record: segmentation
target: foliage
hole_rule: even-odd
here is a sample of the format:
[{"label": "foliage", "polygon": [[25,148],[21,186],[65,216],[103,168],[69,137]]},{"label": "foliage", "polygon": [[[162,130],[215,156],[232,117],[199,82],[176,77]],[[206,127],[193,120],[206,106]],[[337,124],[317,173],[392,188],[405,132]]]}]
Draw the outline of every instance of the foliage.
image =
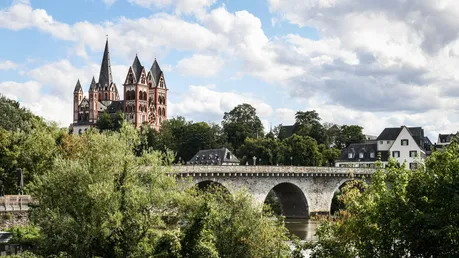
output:
[{"label": "foliage", "polygon": [[9,99],[4,96],[0,94],[0,127],[8,131],[28,131],[32,129],[35,125],[40,124],[44,124],[43,120],[26,109],[20,106],[19,102]]},{"label": "foliage", "polygon": [[36,179],[31,187],[33,196],[41,204],[32,210],[31,219],[41,230],[43,239],[42,246],[44,254],[49,255],[62,251],[71,256],[88,257],[97,256],[126,257],[150,252],[159,229],[164,223],[160,217],[175,213],[175,209],[172,205],[175,196],[179,195],[174,179],[165,175],[161,168],[161,157],[158,153],[145,151],[140,156],[136,156],[133,150],[139,143],[138,131],[125,123],[119,133],[107,132],[102,134],[92,131],[80,137],[84,148],[77,148],[71,159],[60,156],[54,160],[52,170]]},{"label": "foliage", "polygon": [[330,149],[325,149],[321,152],[322,154],[322,161],[323,161],[322,165],[324,166],[328,166],[333,167],[335,164],[335,160],[337,160],[340,156],[341,152],[339,149],[333,148],[328,148]]},{"label": "foliage", "polygon": [[296,134],[284,140],[286,148],[284,159],[286,161],[290,161],[290,156],[292,164],[296,166],[300,165],[305,166],[320,166],[322,162],[322,157],[319,151],[318,146],[316,140],[308,136],[304,137],[298,136]]},{"label": "foliage", "polygon": [[362,142],[366,139],[365,138],[362,132],[363,128],[357,125],[344,125],[340,127],[340,133],[336,140],[336,145],[339,147],[347,147],[352,143],[358,143]]},{"label": "foliage", "polygon": [[289,257],[290,250],[286,242],[288,240],[287,232],[282,220],[273,220],[268,216],[264,216],[260,207],[254,206],[252,197],[246,192],[242,191],[237,193],[233,196],[229,195],[224,189],[214,189],[211,191],[202,192],[196,196],[193,203],[189,203],[190,211],[185,214],[186,225],[183,229],[184,236],[182,240],[182,257]]},{"label": "foliage", "polygon": [[106,112],[103,112],[99,117],[96,123],[96,128],[97,128],[102,131],[109,130],[114,131],[118,131],[121,129],[122,123],[124,120],[124,115],[122,112],[118,112],[115,114],[113,116]]},{"label": "foliage", "polygon": [[27,248],[34,248],[38,247],[41,240],[40,229],[32,225],[26,225],[22,226],[17,226],[7,230],[13,233],[12,238],[9,242],[9,243],[14,244],[19,244]]},{"label": "foliage", "polygon": [[242,165],[247,163],[251,165],[253,164],[253,157],[257,157],[257,164],[262,165],[273,165],[282,164],[284,161],[284,153],[285,147],[282,141],[278,139],[274,138],[262,138],[256,139],[250,138],[246,138],[245,142],[239,149],[237,154],[241,159]]},{"label": "foliage", "polygon": [[356,187],[343,190],[342,199],[347,210],[340,212],[337,222],[329,222],[322,225],[317,233],[319,241],[313,248],[313,257],[457,257],[459,253],[458,245],[459,239],[459,206],[457,199],[459,192],[459,146],[454,143],[442,152],[434,152],[432,156],[427,159],[425,166],[413,171],[406,169],[404,165],[400,167],[395,166],[395,160],[391,160],[391,166],[384,171],[379,169],[372,177],[372,183],[363,191]]},{"label": "foliage", "polygon": [[264,133],[263,126],[259,118],[256,113],[256,109],[248,104],[244,103],[235,107],[229,112],[225,112],[222,123],[223,131],[226,134],[228,143],[236,150],[242,145],[247,137],[255,138],[262,137]]}]

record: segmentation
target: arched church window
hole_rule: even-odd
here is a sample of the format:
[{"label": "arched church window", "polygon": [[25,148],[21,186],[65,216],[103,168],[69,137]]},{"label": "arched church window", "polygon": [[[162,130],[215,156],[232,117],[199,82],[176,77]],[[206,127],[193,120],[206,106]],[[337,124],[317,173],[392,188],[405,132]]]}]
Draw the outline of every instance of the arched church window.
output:
[{"label": "arched church window", "polygon": [[116,94],[112,93],[112,100],[115,100],[115,95]]},{"label": "arched church window", "polygon": [[133,84],[134,82],[133,75],[131,72],[128,77],[128,84]]},{"label": "arched church window", "polygon": [[144,84],[145,84],[145,76],[143,75],[141,79],[141,83]]},{"label": "arched church window", "polygon": [[107,100],[108,98],[108,94],[106,92],[104,95],[104,99]]}]

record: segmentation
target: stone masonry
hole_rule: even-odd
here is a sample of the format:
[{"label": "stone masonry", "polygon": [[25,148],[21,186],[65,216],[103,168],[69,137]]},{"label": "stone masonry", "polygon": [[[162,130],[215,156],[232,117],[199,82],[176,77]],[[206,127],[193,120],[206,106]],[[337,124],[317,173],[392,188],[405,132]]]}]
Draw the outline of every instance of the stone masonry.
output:
[{"label": "stone masonry", "polygon": [[369,181],[375,170],[367,168],[311,167],[281,166],[180,166],[172,173],[182,178],[192,177],[193,184],[210,181],[220,184],[233,193],[239,189],[245,189],[252,194],[255,200],[259,204],[263,204],[267,196],[272,188],[280,199],[282,209],[287,217],[301,218],[308,217],[313,214],[329,214],[332,200],[335,191],[343,184],[347,181],[358,178],[364,178]]}]

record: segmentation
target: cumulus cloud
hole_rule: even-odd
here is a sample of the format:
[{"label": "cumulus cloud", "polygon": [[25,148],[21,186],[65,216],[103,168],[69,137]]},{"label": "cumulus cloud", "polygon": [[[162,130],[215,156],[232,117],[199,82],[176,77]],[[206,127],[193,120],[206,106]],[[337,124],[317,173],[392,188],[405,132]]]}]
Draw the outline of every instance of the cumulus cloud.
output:
[{"label": "cumulus cloud", "polygon": [[180,95],[180,102],[169,104],[170,110],[169,114],[173,116],[183,116],[190,117],[193,119],[201,121],[215,121],[219,122],[223,117],[224,112],[229,112],[236,106],[240,104],[247,103],[255,107],[260,118],[265,118],[270,117],[273,111],[270,105],[259,99],[251,96],[247,96],[232,92],[221,92],[214,89],[214,86],[199,86],[191,85],[186,92]]},{"label": "cumulus cloud", "polygon": [[224,62],[219,56],[212,56],[196,54],[188,58],[185,58],[179,61],[177,67],[180,72],[185,75],[191,76],[204,77],[208,77],[216,75],[223,66]]}]

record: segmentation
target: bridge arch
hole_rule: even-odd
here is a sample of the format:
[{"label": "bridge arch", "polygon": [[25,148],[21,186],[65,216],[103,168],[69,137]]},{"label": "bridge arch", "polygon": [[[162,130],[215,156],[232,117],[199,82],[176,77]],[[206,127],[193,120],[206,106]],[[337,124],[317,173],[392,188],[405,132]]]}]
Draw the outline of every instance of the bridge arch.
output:
[{"label": "bridge arch", "polygon": [[203,181],[199,181],[195,184],[198,189],[205,191],[210,191],[214,190],[211,188],[215,187],[219,187],[229,194],[231,194],[230,190],[225,186],[221,183],[217,181],[213,180],[201,180]]},{"label": "bridge arch", "polygon": [[[309,207],[307,199],[303,191],[296,184],[289,182],[283,182],[276,185],[270,189],[270,193],[272,190],[280,203],[280,209],[282,214],[287,218],[309,218]],[[266,203],[269,193],[268,193],[265,198],[264,202]]]},{"label": "bridge arch", "polygon": [[[362,179],[360,178],[344,178],[337,184],[334,190],[330,199],[329,199],[330,215],[332,215],[337,211],[342,208],[336,198],[337,198],[338,195],[341,194],[342,188],[348,183],[354,181],[361,181]],[[367,181],[369,180],[363,179],[365,181]]]}]

